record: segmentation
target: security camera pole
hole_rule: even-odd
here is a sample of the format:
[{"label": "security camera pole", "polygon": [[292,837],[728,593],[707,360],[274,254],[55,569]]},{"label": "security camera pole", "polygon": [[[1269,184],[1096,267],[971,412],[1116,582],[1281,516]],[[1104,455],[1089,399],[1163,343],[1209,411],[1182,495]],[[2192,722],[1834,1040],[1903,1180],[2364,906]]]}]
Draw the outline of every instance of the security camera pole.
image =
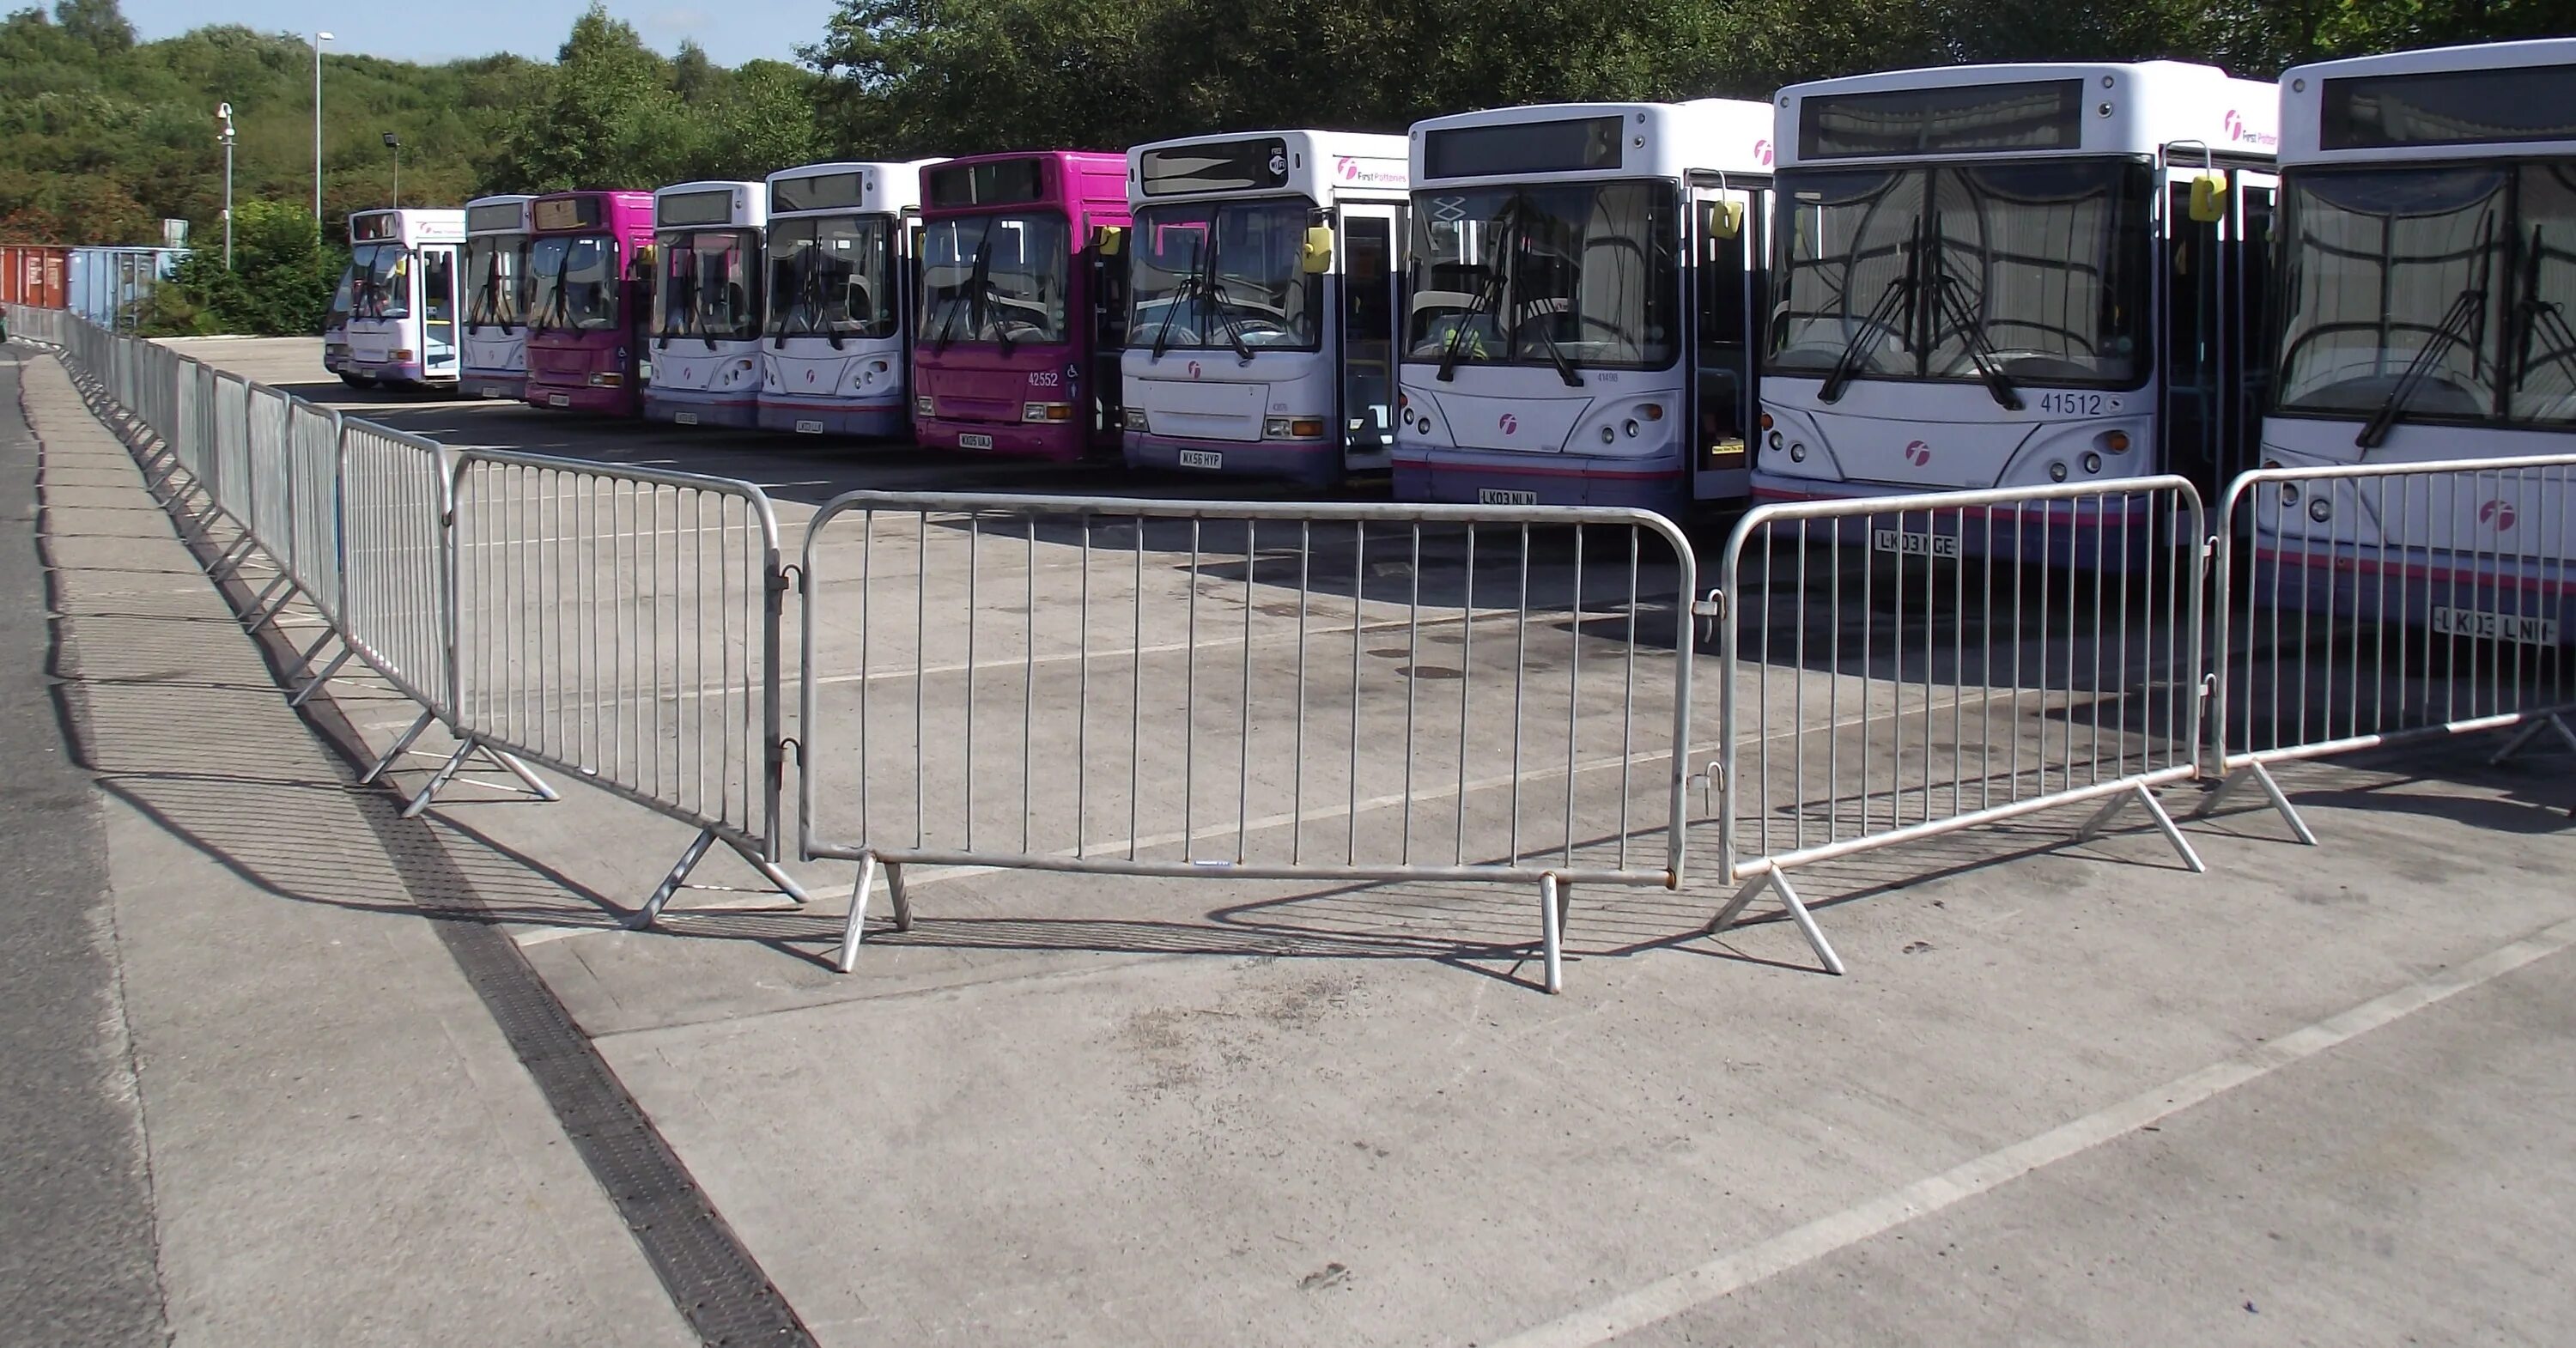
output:
[{"label": "security camera pole", "polygon": [[225,264],[228,273],[233,267],[233,178],[235,131],[230,103],[220,103],[216,115],[221,128],[219,138],[224,150],[225,164],[224,208]]}]

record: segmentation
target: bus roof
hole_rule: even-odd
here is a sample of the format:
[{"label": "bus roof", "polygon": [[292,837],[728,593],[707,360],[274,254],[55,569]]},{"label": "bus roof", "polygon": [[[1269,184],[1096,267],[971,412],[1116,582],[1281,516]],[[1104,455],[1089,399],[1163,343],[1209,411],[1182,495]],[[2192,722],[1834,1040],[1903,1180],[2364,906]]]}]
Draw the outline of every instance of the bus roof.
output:
[{"label": "bus roof", "polygon": [[2231,77],[2214,65],[2152,60],[2138,63],[2081,62],[1965,65],[1859,75],[1787,86],[1776,95],[1779,157],[1782,166],[1861,162],[1907,162],[1967,155],[2156,155],[2173,146],[2234,158],[2271,159],[2278,145],[2279,94],[2275,84]]},{"label": "bus roof", "polygon": [[1124,153],[1062,149],[1006,152],[960,157],[929,165],[920,172],[924,215],[975,213],[1038,204],[1097,206],[1114,205],[1122,214],[1126,208]]},{"label": "bus roof", "polygon": [[1341,197],[1401,198],[1408,186],[1407,138],[1401,136],[1315,130],[1276,130],[1194,135],[1138,145],[1127,151],[1127,189],[1130,206],[1140,207],[1151,201],[1193,200],[1292,195],[1324,206]]},{"label": "bus roof", "polygon": [[2576,154],[2576,38],[2552,38],[2381,54],[2295,66],[2282,74],[2281,160],[2286,164],[2374,162],[2492,157],[2543,150]]},{"label": "bus roof", "polygon": [[1524,106],[1448,115],[1415,123],[1409,133],[1409,175],[1412,185],[1519,182],[1534,179],[1684,178],[1695,170],[1765,178],[1772,170],[1772,120],[1766,103],[1704,98],[1680,103],[1573,103]]},{"label": "bus roof", "polygon": [[529,207],[531,233],[548,234],[603,231],[634,237],[652,229],[654,194],[640,190],[576,189],[542,194],[532,200]]},{"label": "bus roof", "polygon": [[466,236],[472,237],[526,232],[529,227],[529,205],[536,198],[525,194],[501,194],[469,200],[464,207]]},{"label": "bus roof", "polygon": [[465,212],[458,208],[379,208],[349,212],[347,219],[351,242],[389,240],[409,245],[464,242],[465,236]]},{"label": "bus roof", "polygon": [[[709,180],[668,185],[654,190],[655,227],[682,228],[762,227],[766,220],[767,194],[765,183],[740,180],[723,181]],[[675,201],[684,198],[694,199],[683,205]]]},{"label": "bus roof", "polygon": [[[920,170],[945,160],[932,158],[910,161],[832,161],[801,166],[772,173],[766,181],[769,214],[772,218],[799,214],[897,213],[920,206]],[[800,194],[796,186],[814,180],[826,180]],[[788,185],[783,200],[782,184]]]}]

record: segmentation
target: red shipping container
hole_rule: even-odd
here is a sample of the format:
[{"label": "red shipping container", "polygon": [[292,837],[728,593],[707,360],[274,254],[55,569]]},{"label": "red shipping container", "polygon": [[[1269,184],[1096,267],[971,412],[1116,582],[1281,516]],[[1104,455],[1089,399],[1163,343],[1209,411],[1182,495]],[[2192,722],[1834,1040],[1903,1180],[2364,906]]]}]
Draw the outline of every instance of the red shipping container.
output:
[{"label": "red shipping container", "polygon": [[34,307],[59,309],[64,307],[69,248],[41,245],[0,245],[0,302]]}]

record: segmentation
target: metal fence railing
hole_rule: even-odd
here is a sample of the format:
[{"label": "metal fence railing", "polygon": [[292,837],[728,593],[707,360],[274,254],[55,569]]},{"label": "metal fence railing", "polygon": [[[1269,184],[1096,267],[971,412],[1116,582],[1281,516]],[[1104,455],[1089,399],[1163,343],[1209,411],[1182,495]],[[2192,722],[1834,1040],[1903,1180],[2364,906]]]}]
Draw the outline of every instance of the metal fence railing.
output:
[{"label": "metal fence railing", "polygon": [[2576,749],[2566,716],[2576,711],[2576,516],[2569,499],[2576,454],[2404,464],[2262,469],[2238,477],[2222,500],[2217,535],[2214,762],[2223,777],[2205,812],[2248,781],[2258,786],[2302,842],[2316,839],[2273,777],[2268,765],[2426,737],[2508,728],[2515,731],[2495,757],[2500,762],[2546,734]]},{"label": "metal fence railing", "polygon": [[802,903],[802,891],[779,867],[784,751],[780,722],[780,614],[785,590],[774,510],[761,490],[745,482],[484,451],[456,454],[447,544],[458,748],[409,808],[420,810],[473,747],[492,747],[547,765],[701,829],[642,910],[649,925],[715,842],[724,842],[781,892]]},{"label": "metal fence railing", "polygon": [[0,323],[12,339],[59,348],[66,344],[68,323],[66,311],[18,304],[0,305]]},{"label": "metal fence railing", "polygon": [[858,492],[831,501],[811,521],[805,549],[800,737],[803,856],[861,863],[840,964],[856,960],[876,871],[884,870],[898,927],[910,926],[903,867],[942,864],[1171,877],[1516,880],[1538,889],[1547,986],[1561,986],[1561,922],[1570,885],[1678,885],[1685,853],[1683,768],[1690,713],[1689,607],[1695,567],[1687,540],[1662,516],[1637,510],[1157,501]]},{"label": "metal fence railing", "polygon": [[2196,774],[2204,511],[2190,483],[2166,476],[2105,483],[1761,505],[1743,517],[1725,547],[1718,594],[1721,753],[1715,767],[1723,872],[1740,889],[1711,925],[1723,930],[1765,889],[1777,894],[1827,968],[1841,963],[1786,874],[1793,867],[2085,801],[2107,801],[2079,836],[2092,834],[2132,803],[2143,809],[2194,872],[2203,867],[2152,791]]}]

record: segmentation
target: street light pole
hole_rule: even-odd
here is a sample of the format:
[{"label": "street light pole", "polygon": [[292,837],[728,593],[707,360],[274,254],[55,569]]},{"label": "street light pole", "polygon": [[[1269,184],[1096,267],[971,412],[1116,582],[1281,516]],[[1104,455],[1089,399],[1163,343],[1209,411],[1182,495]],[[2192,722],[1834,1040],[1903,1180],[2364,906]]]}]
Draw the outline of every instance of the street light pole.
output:
[{"label": "street light pole", "polygon": [[322,110],[322,62],[321,43],[333,40],[333,34],[318,30],[314,35],[314,212],[318,235],[322,229],[322,155],[323,151]]},{"label": "street light pole", "polygon": [[228,272],[233,268],[233,180],[235,132],[230,103],[219,103],[217,116],[221,126],[220,139],[225,155],[224,216],[225,266]]},{"label": "street light pole", "polygon": [[393,207],[399,210],[400,141],[394,133],[388,132],[382,136],[384,145],[393,151]]}]

